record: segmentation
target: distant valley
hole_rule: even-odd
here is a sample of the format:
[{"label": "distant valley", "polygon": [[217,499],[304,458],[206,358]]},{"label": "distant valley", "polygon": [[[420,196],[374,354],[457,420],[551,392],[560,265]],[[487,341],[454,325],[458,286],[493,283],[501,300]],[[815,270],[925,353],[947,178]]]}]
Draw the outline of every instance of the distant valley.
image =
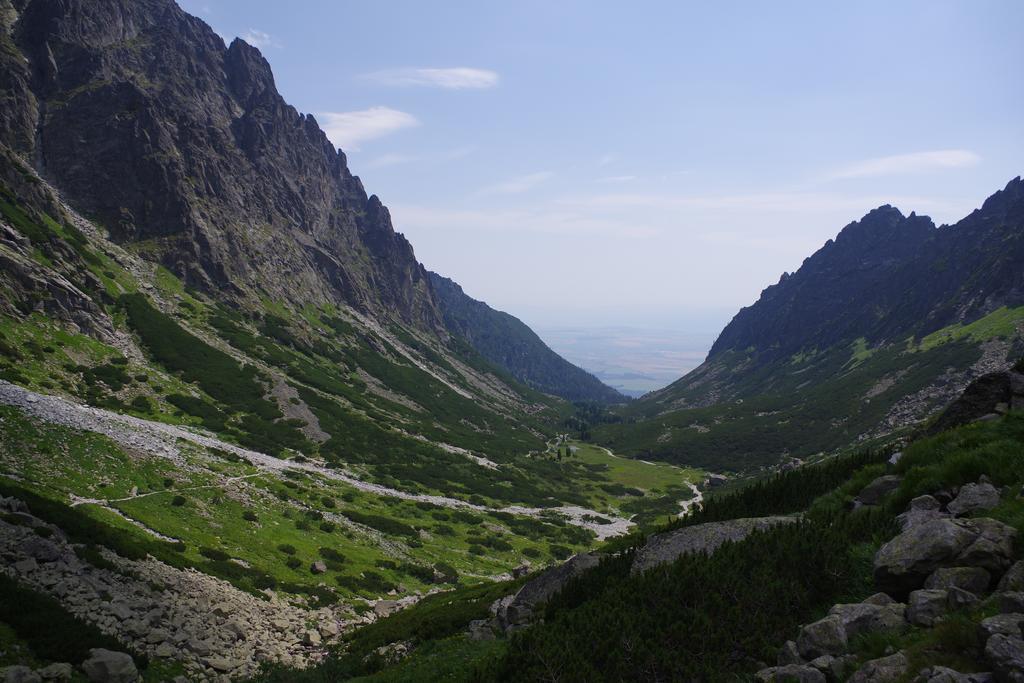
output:
[{"label": "distant valley", "polygon": [[717,332],[696,332],[668,329],[636,327],[536,327],[536,331],[555,351],[568,360],[592,373],[603,382],[623,394],[634,398],[666,386],[700,365],[717,336]]}]

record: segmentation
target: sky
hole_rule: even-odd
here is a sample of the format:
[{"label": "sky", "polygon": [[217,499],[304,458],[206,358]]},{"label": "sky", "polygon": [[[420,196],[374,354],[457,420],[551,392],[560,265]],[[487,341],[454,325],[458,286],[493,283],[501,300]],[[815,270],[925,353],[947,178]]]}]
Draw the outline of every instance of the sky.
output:
[{"label": "sky", "polygon": [[1015,0],[808,2],[620,2],[561,0],[433,2],[381,0],[178,0],[184,9],[202,18],[228,40],[238,35],[261,50],[273,67],[278,89],[299,111],[313,113],[370,193],[379,195],[425,265],[461,283],[467,293],[541,328],[630,325],[704,333],[715,330],[849,223],[882,203],[928,215],[941,224],[958,220],[1024,170],[1023,2]]}]

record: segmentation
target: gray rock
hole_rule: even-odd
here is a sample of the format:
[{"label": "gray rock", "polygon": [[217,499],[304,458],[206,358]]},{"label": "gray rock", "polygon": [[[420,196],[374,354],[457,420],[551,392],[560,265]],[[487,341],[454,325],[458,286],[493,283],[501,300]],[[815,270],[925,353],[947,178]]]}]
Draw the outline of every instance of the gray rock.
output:
[{"label": "gray rock", "polygon": [[939,621],[948,612],[948,592],[944,590],[922,589],[910,593],[906,615],[907,621],[917,626],[930,627]]},{"label": "gray rock", "polygon": [[468,628],[468,639],[476,641],[485,641],[494,640],[496,637],[492,624],[492,620],[488,619],[472,620]]},{"label": "gray rock", "polygon": [[502,629],[507,631],[509,627],[525,625],[531,621],[535,609],[546,602],[563,588],[569,580],[597,566],[600,561],[600,556],[594,553],[585,553],[574,556],[564,563],[543,572],[524,584],[515,594],[495,603],[494,612]]},{"label": "gray rock", "polygon": [[695,525],[652,536],[637,554],[631,569],[632,573],[638,573],[659,565],[674,561],[681,556],[703,552],[711,553],[726,542],[738,542],[755,531],[766,529],[776,525],[795,522],[798,518],[777,516],[769,517],[739,519]]},{"label": "gray rock", "polygon": [[42,538],[31,538],[22,544],[22,550],[24,554],[34,558],[41,563],[49,563],[54,562],[61,558],[61,552],[55,544]]},{"label": "gray rock", "polygon": [[796,642],[800,655],[807,660],[812,660],[823,655],[840,655],[845,653],[848,641],[846,632],[841,617],[832,615],[802,627]]},{"label": "gray rock", "polygon": [[989,638],[985,644],[984,655],[992,667],[997,681],[1001,683],[1021,683],[1024,679],[1024,642],[1019,635],[1011,636],[996,634]]},{"label": "gray rock", "polygon": [[906,673],[909,667],[909,661],[901,651],[889,656],[868,661],[848,679],[848,683],[888,683],[896,681]]},{"label": "gray rock", "polygon": [[1022,624],[1024,624],[1024,614],[1020,613],[1012,613],[1010,614],[1001,614],[986,618],[981,621],[978,627],[979,642],[985,643],[993,636],[998,634],[1012,636],[1020,636]]},{"label": "gray rock", "polygon": [[13,665],[0,670],[3,677],[3,683],[41,683],[41,677],[29,667],[21,665]]},{"label": "gray rock", "polygon": [[313,562],[310,569],[313,574],[323,574],[327,572],[327,566],[325,562],[321,560],[316,560],[318,561]]},{"label": "gray rock", "polygon": [[778,666],[784,666],[794,664],[801,665],[805,663],[799,652],[799,649],[794,641],[788,640],[780,649],[776,661]]},{"label": "gray rock", "polygon": [[848,639],[861,634],[882,631],[898,631],[906,628],[905,613],[905,605],[898,603],[879,605],[868,603],[853,603],[849,604],[838,604],[832,607],[828,614],[838,616],[841,620]]},{"label": "gray rock", "polygon": [[227,673],[233,671],[241,666],[241,662],[222,656],[211,656],[202,659],[203,664],[209,668],[222,673]]},{"label": "gray rock", "polygon": [[37,672],[43,680],[65,681],[70,680],[73,674],[73,668],[71,664],[67,663],[53,663],[37,671]]},{"label": "gray rock", "polygon": [[123,653],[97,648],[90,650],[90,657],[82,663],[81,668],[88,678],[95,683],[135,683],[139,677],[139,673],[130,655]]},{"label": "gray rock", "polygon": [[990,683],[992,680],[992,675],[988,673],[977,673],[965,674],[943,666],[934,666],[922,670],[915,680],[915,683]]},{"label": "gray rock", "polygon": [[25,558],[14,563],[13,566],[16,572],[23,575],[36,571],[38,568],[38,562],[33,558]]},{"label": "gray rock", "polygon": [[399,602],[392,600],[381,600],[374,604],[373,611],[376,616],[381,617],[387,616],[399,610],[400,609]]},{"label": "gray rock", "polygon": [[898,604],[896,600],[887,594],[882,592],[874,594],[862,601],[864,603],[882,606]]},{"label": "gray rock", "polygon": [[1003,592],[995,594],[1000,613],[1024,613],[1024,592],[1018,592]]},{"label": "gray rock", "polygon": [[998,491],[991,483],[982,483],[980,484],[965,484],[960,490],[956,498],[947,505],[947,510],[952,514],[957,517],[981,511],[986,511],[994,508],[1000,503],[1000,496]]},{"label": "gray rock", "polygon": [[979,597],[971,592],[954,586],[948,589],[947,594],[947,608],[952,611],[959,610],[970,609],[977,605],[980,601]]},{"label": "gray rock", "polygon": [[856,499],[861,505],[868,506],[877,506],[890,494],[898,488],[903,478],[898,475],[884,475],[877,478],[861,490]]},{"label": "gray rock", "polygon": [[766,668],[759,671],[755,674],[755,680],[761,683],[825,683],[826,679],[822,671],[806,665],[793,664],[784,666]]},{"label": "gray rock", "polygon": [[318,631],[310,629],[305,631],[303,635],[303,644],[311,646],[319,646],[322,642],[322,637]]},{"label": "gray rock", "polygon": [[976,566],[992,571],[1002,571],[1011,561],[1016,530],[995,519],[937,519],[909,528],[884,545],[875,556],[874,573],[876,582],[884,591],[903,594],[920,586],[929,575],[941,567],[958,566]]},{"label": "gray rock", "polygon": [[949,589],[955,587],[968,591],[976,595],[981,595],[986,592],[991,581],[991,574],[982,567],[945,567],[938,569],[927,578],[924,584],[925,589]]},{"label": "gray rock", "polygon": [[1016,561],[1005,573],[997,586],[997,590],[1002,591],[1024,591],[1024,561]]}]

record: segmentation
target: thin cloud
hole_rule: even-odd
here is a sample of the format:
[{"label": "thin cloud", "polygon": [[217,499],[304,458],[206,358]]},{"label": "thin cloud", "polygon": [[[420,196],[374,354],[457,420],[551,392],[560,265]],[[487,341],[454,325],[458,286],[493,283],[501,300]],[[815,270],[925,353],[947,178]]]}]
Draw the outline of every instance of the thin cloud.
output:
[{"label": "thin cloud", "polygon": [[949,149],[887,156],[865,160],[836,170],[828,176],[832,180],[876,177],[891,175],[916,173],[937,170],[971,167],[976,165],[982,160],[979,155],[969,150],[957,149]]},{"label": "thin cloud", "polygon": [[547,171],[543,171],[513,178],[506,181],[488,186],[481,189],[478,194],[482,195],[505,194],[517,194],[525,192],[532,189],[553,177],[554,173]]},{"label": "thin cloud", "polygon": [[375,158],[368,162],[367,166],[373,168],[382,168],[391,166],[400,165],[416,161],[420,158],[415,156],[396,153],[388,153]]},{"label": "thin cloud", "polygon": [[613,184],[633,181],[637,179],[637,176],[633,175],[618,175],[616,176],[608,176],[597,179],[596,182]]},{"label": "thin cloud", "polygon": [[361,143],[384,136],[402,129],[419,126],[419,121],[411,114],[383,106],[378,106],[363,110],[347,112],[323,112],[318,114],[323,128],[329,139],[337,146],[343,149],[358,150]]},{"label": "thin cloud", "polygon": [[452,68],[407,68],[382,70],[361,75],[362,79],[389,86],[408,87],[432,87],[452,90],[473,89],[485,89],[495,87],[499,81],[499,74],[491,70],[467,67],[456,67]]},{"label": "thin cloud", "polygon": [[264,49],[270,47],[276,48],[281,46],[280,42],[270,34],[255,28],[250,28],[240,36],[242,40],[259,49]]}]

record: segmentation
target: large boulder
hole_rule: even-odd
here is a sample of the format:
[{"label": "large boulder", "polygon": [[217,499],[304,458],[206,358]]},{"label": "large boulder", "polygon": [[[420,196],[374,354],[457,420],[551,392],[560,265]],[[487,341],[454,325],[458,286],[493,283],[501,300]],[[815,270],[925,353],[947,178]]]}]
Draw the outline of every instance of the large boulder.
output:
[{"label": "large boulder", "polygon": [[825,683],[826,679],[825,675],[817,669],[810,666],[797,664],[792,664],[784,666],[771,667],[758,671],[755,675],[755,680],[761,683]]},{"label": "large boulder", "polygon": [[1016,408],[1024,398],[1024,377],[1019,373],[1011,370],[986,374],[971,382],[961,395],[938,417],[926,431],[926,435],[933,435],[960,425],[966,424],[995,413],[1000,403]]},{"label": "large boulder", "polygon": [[1013,553],[1013,542],[1017,530],[996,520],[982,518],[978,519],[937,519],[909,528],[881,547],[874,559],[874,574],[876,582],[884,591],[902,595],[921,586],[929,575],[939,568],[955,566],[973,566],[1000,573],[1010,564]]},{"label": "large boulder", "polygon": [[965,674],[949,668],[941,666],[934,666],[921,670],[914,683],[990,683],[993,676],[989,673],[975,673]]},{"label": "large boulder", "polygon": [[978,634],[980,642],[985,643],[994,635],[1020,636],[1022,624],[1024,624],[1024,614],[1018,613],[1010,613],[1008,614],[999,614],[983,619],[978,626]]},{"label": "large boulder", "polygon": [[81,668],[88,678],[95,683],[135,683],[139,677],[139,673],[131,656],[125,653],[96,648],[90,650],[90,657],[82,663]]},{"label": "large boulder", "polygon": [[911,592],[909,597],[906,616],[908,622],[917,626],[931,627],[943,618],[948,610],[948,592],[944,590],[935,590],[923,589]]},{"label": "large boulder", "polygon": [[958,517],[981,511],[991,510],[1000,504],[1000,496],[998,491],[990,482],[974,484],[965,484],[960,490],[956,498],[947,505],[947,510],[953,515]]},{"label": "large boulder", "polygon": [[1003,591],[1024,591],[1024,561],[1016,561],[1007,571],[1003,576],[998,585],[996,590]]},{"label": "large boulder", "polygon": [[997,681],[1001,683],[1024,683],[1024,642],[1019,635],[1008,635],[996,634],[989,638],[985,645],[984,653],[985,657],[991,665]]},{"label": "large boulder", "polygon": [[907,625],[904,617],[905,605],[898,603],[882,605],[867,603],[852,603],[848,604],[837,604],[831,608],[829,615],[834,615],[840,618],[848,639],[862,634],[883,631],[897,631],[905,629]]},{"label": "large boulder", "polygon": [[890,683],[899,680],[907,671],[909,667],[909,661],[901,651],[889,656],[868,661],[848,679],[848,683]]},{"label": "large boulder", "polygon": [[848,639],[842,619],[837,615],[831,615],[802,627],[796,642],[800,655],[807,660],[812,660],[823,655],[830,655],[837,656],[845,653],[848,643]]},{"label": "large boulder", "polygon": [[877,478],[863,488],[857,496],[856,500],[860,505],[867,506],[878,506],[889,494],[898,489],[903,477],[896,475],[884,475]]},{"label": "large boulder", "polygon": [[531,621],[535,609],[546,602],[557,593],[573,578],[597,566],[600,561],[600,555],[593,553],[586,553],[577,555],[560,565],[543,572],[523,585],[516,594],[496,602],[492,607],[498,626],[504,631],[527,624]]},{"label": "large boulder", "polygon": [[30,668],[22,665],[15,665],[0,669],[0,679],[4,683],[41,683],[42,679],[39,675]]},{"label": "large boulder", "polygon": [[986,569],[979,567],[944,567],[938,569],[927,578],[924,584],[924,588],[929,589],[948,590],[954,587],[979,595],[986,593],[991,581],[991,575]]},{"label": "large boulder", "polygon": [[682,556],[702,552],[711,553],[726,542],[739,542],[755,531],[763,530],[781,524],[791,523],[797,521],[797,517],[775,516],[773,517],[747,518],[707,523],[682,528],[652,536],[638,552],[631,569],[632,573],[638,573],[658,565],[671,562]]}]

